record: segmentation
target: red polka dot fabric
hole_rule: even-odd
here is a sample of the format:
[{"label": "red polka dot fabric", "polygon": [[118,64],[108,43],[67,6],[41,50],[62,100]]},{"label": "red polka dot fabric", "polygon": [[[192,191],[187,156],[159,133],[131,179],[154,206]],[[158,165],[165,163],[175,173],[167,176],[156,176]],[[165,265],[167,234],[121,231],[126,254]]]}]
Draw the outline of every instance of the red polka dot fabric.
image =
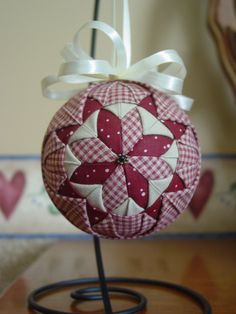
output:
[{"label": "red polka dot fabric", "polygon": [[45,186],[48,193],[55,205],[68,220],[83,231],[102,237],[116,239],[129,239],[147,236],[164,228],[176,219],[179,214],[187,207],[193,195],[199,179],[200,167],[200,156],[199,147],[195,130],[188,117],[179,107],[172,97],[143,84],[123,81],[112,81],[92,85],[69,100],[54,116],[49,126],[44,139],[42,154],[42,169]]}]

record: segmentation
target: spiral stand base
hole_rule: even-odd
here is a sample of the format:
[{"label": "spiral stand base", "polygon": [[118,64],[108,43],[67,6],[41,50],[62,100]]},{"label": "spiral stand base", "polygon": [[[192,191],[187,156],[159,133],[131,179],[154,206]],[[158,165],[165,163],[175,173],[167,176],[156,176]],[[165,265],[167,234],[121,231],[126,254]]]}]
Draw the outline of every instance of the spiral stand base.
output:
[{"label": "spiral stand base", "polygon": [[[145,285],[168,289],[173,291],[182,293],[200,306],[203,314],[212,314],[211,307],[208,302],[203,296],[192,290],[183,286],[167,282],[149,279],[133,278],[126,278],[108,277],[105,282],[114,284],[116,283]],[[74,312],[64,312],[47,308],[39,304],[38,301],[50,293],[56,293],[59,289],[72,288],[76,286],[88,284],[100,284],[100,280],[96,278],[88,278],[86,279],[80,279],[57,282],[57,283],[47,285],[35,290],[29,295],[28,302],[29,308],[43,314],[71,314]],[[147,302],[146,297],[139,293],[131,289],[110,286],[108,290],[110,294],[119,294],[127,296],[136,303],[134,307],[117,312],[110,312],[116,314],[128,314],[137,313],[145,309]],[[88,301],[103,300],[103,296],[99,287],[90,287],[88,288],[81,288],[71,293],[71,298],[78,302]],[[76,313],[79,313],[78,308]],[[111,313],[105,312],[106,314]]]},{"label": "spiral stand base", "polygon": [[[142,286],[153,286],[157,288],[164,288],[172,291],[181,293],[190,298],[200,306],[204,314],[212,314],[211,308],[207,300],[203,296],[192,290],[183,286],[163,281],[148,279],[134,278],[110,277],[106,278],[105,275],[99,238],[94,237],[94,244],[96,260],[99,278],[91,278],[68,280],[55,283],[44,286],[33,291],[28,298],[28,308],[43,314],[72,314],[72,312],[64,312],[48,308],[43,306],[38,303],[41,299],[52,293],[57,293],[60,289],[72,288],[87,285],[98,285],[95,287],[80,288],[69,294],[75,303],[86,301],[93,301],[102,300],[103,302],[105,314],[130,314],[137,313],[145,309],[147,304],[147,300],[145,296],[134,290],[121,287],[108,286],[107,284],[134,284]],[[116,312],[113,312],[110,297],[112,295],[118,295],[128,296],[135,304],[133,307]],[[79,313],[78,309],[76,307],[76,313]]]}]

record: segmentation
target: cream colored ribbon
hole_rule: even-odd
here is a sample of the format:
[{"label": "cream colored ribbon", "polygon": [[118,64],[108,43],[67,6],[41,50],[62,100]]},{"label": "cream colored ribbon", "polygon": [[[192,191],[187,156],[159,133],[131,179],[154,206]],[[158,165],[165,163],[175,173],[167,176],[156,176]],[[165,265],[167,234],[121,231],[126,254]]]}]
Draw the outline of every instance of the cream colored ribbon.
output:
[{"label": "cream colored ribbon", "polygon": [[[113,27],[101,21],[92,21],[87,23],[81,27],[74,37],[73,42],[67,44],[61,52],[65,62],[60,65],[58,76],[52,75],[48,76],[42,80],[42,87],[43,95],[51,99],[67,99],[78,93],[79,88],[72,90],[54,90],[49,87],[60,82],[71,84],[80,84],[113,80],[127,80],[138,81],[149,85],[170,95],[175,98],[181,109],[186,110],[190,110],[194,99],[182,95],[182,90],[184,81],[186,74],[186,68],[181,58],[175,50],[166,50],[158,52],[130,66],[131,57],[130,22],[128,0],[123,0],[123,39]],[[92,58],[81,48],[80,37],[82,31],[89,28],[99,30],[108,36],[112,41],[116,56],[114,66],[106,60],[101,60]],[[165,64],[168,65],[162,72],[159,67]]]}]

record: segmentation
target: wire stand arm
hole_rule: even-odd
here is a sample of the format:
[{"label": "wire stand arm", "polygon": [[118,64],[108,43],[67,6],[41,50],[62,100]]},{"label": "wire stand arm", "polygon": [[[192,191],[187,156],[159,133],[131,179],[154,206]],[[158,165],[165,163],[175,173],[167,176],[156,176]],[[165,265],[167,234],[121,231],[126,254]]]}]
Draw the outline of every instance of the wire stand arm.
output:
[{"label": "wire stand arm", "polygon": [[100,241],[98,237],[94,236],[94,243],[96,259],[97,266],[100,284],[100,287],[103,301],[104,305],[105,313],[108,314],[112,314],[112,307],[111,305],[109,293],[106,281],[104,269],[103,265],[102,256],[100,245]]}]

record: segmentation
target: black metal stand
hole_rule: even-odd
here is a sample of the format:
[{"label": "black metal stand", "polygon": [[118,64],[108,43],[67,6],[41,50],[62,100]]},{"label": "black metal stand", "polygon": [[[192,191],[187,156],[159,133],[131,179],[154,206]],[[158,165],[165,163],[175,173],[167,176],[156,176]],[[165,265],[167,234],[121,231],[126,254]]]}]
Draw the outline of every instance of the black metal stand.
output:
[{"label": "black metal stand", "polygon": [[[137,278],[131,278],[113,277],[105,278],[105,276],[99,239],[94,236],[94,242],[99,278],[90,278],[70,280],[58,282],[41,287],[33,291],[28,298],[28,305],[29,309],[45,314],[73,314],[73,312],[64,312],[48,308],[39,304],[38,302],[49,294],[56,293],[61,289],[77,287],[81,285],[92,284],[98,285],[94,287],[82,288],[74,291],[70,295],[73,300],[79,302],[87,301],[102,300],[104,305],[104,314],[130,314],[137,313],[145,309],[147,302],[146,297],[139,293],[131,289],[120,287],[107,286],[107,283],[113,283],[136,284],[144,286],[153,286],[159,288],[163,288],[182,293],[194,301],[201,307],[203,314],[212,314],[211,307],[208,302],[203,296],[188,288],[175,284],[157,280]],[[121,294],[132,299],[135,304],[133,307],[117,312],[113,312],[110,300],[110,292],[112,295],[117,294]],[[79,313],[78,308],[75,313]]]},{"label": "black metal stand", "polygon": [[[137,313],[145,309],[147,302],[146,297],[139,293],[131,289],[120,287],[107,286],[107,283],[117,283],[145,285],[168,289],[184,294],[195,302],[199,304],[204,314],[212,314],[211,307],[208,302],[203,296],[188,288],[175,284],[157,280],[134,278],[111,277],[107,278],[105,276],[99,238],[94,237],[94,244],[99,278],[91,278],[62,281],[44,286],[32,291],[28,298],[28,305],[29,309],[44,314],[74,314],[71,312],[64,312],[48,308],[39,304],[38,301],[49,294],[56,293],[61,289],[77,287],[81,285],[94,284],[98,286],[93,287],[83,288],[76,290],[70,294],[71,298],[76,302],[102,300],[104,305],[104,314],[130,314]],[[110,300],[110,293],[115,294],[121,294],[133,300],[135,304],[133,307],[117,312],[113,312]],[[96,39],[96,30],[92,30],[91,49],[91,56],[95,57]],[[98,15],[100,0],[95,0],[93,20],[98,20]],[[76,309],[76,313],[81,312]]]}]

